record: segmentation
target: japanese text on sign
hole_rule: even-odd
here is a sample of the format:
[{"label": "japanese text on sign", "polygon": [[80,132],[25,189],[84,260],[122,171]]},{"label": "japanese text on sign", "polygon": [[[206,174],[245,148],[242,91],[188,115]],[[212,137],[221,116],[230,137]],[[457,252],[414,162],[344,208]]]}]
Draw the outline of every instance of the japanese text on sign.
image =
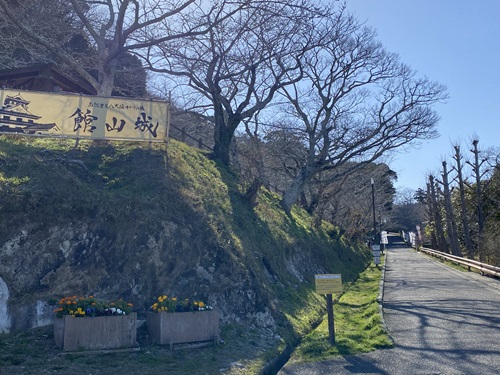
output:
[{"label": "japanese text on sign", "polygon": [[54,93],[48,93],[12,90],[0,90],[0,133],[54,136],[77,138],[104,139],[116,139],[146,141],[164,141],[168,130],[169,105],[165,102],[113,97],[101,97]]},{"label": "japanese text on sign", "polygon": [[338,294],[342,293],[342,279],[340,274],[320,274],[315,276],[316,293],[321,294]]}]

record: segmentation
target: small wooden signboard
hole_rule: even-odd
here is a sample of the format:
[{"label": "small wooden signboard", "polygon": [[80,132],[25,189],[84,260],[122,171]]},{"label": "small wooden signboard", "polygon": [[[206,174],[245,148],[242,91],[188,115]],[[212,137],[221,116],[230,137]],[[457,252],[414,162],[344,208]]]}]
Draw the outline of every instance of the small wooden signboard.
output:
[{"label": "small wooden signboard", "polygon": [[316,293],[321,294],[326,294],[327,300],[328,327],[329,331],[329,341],[331,345],[335,345],[335,337],[334,320],[333,303],[332,294],[341,294],[343,290],[342,287],[342,279],[340,274],[316,274],[315,277]]},{"label": "small wooden signboard", "polygon": [[342,279],[340,274],[319,274],[315,276],[316,293],[321,294],[339,294],[343,292],[342,285]]}]

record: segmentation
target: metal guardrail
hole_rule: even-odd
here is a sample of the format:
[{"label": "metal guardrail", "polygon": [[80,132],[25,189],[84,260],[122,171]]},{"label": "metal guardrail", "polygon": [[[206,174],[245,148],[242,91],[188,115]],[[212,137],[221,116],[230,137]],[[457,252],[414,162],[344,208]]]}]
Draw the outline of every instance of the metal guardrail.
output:
[{"label": "metal guardrail", "polygon": [[497,277],[500,277],[500,267],[497,267],[476,261],[461,257],[426,248],[420,248],[417,250],[430,255],[449,260],[449,261],[468,267],[469,272],[471,268],[479,270],[482,275],[487,274]]}]

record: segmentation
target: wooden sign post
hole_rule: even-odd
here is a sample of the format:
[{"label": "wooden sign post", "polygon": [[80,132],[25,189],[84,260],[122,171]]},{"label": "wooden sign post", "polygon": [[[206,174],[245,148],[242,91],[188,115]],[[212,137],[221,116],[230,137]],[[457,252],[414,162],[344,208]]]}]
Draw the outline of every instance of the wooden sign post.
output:
[{"label": "wooden sign post", "polygon": [[332,294],[342,294],[342,280],[340,274],[318,274],[320,275],[315,275],[316,293],[321,294],[326,294],[327,300],[328,327],[329,331],[329,341],[331,345],[335,345],[334,313],[333,312],[333,301]]}]

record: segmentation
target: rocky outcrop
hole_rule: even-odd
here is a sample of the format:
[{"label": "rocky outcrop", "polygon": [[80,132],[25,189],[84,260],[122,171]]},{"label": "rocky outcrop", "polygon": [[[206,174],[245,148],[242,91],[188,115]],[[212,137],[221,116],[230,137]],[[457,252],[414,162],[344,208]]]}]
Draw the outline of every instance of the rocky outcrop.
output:
[{"label": "rocky outcrop", "polygon": [[[145,312],[158,295],[163,294],[185,298],[202,299],[220,309],[222,323],[243,322],[274,331],[283,314],[282,307],[288,295],[300,293],[304,286],[312,287],[315,273],[333,272],[345,268],[345,280],[353,279],[364,266],[366,257],[338,241],[335,234],[303,228],[276,207],[267,207],[263,200],[256,207],[251,206],[223,180],[215,165],[200,153],[172,142],[166,166],[164,150],[133,149],[122,152],[109,145],[79,150],[48,151],[34,146],[17,145],[0,159],[0,165],[6,172],[0,195],[0,330],[21,329],[50,323],[50,304],[62,297],[72,295],[92,295],[105,299],[122,298],[133,303],[138,313]],[[275,199],[269,193],[266,199]]]}]

